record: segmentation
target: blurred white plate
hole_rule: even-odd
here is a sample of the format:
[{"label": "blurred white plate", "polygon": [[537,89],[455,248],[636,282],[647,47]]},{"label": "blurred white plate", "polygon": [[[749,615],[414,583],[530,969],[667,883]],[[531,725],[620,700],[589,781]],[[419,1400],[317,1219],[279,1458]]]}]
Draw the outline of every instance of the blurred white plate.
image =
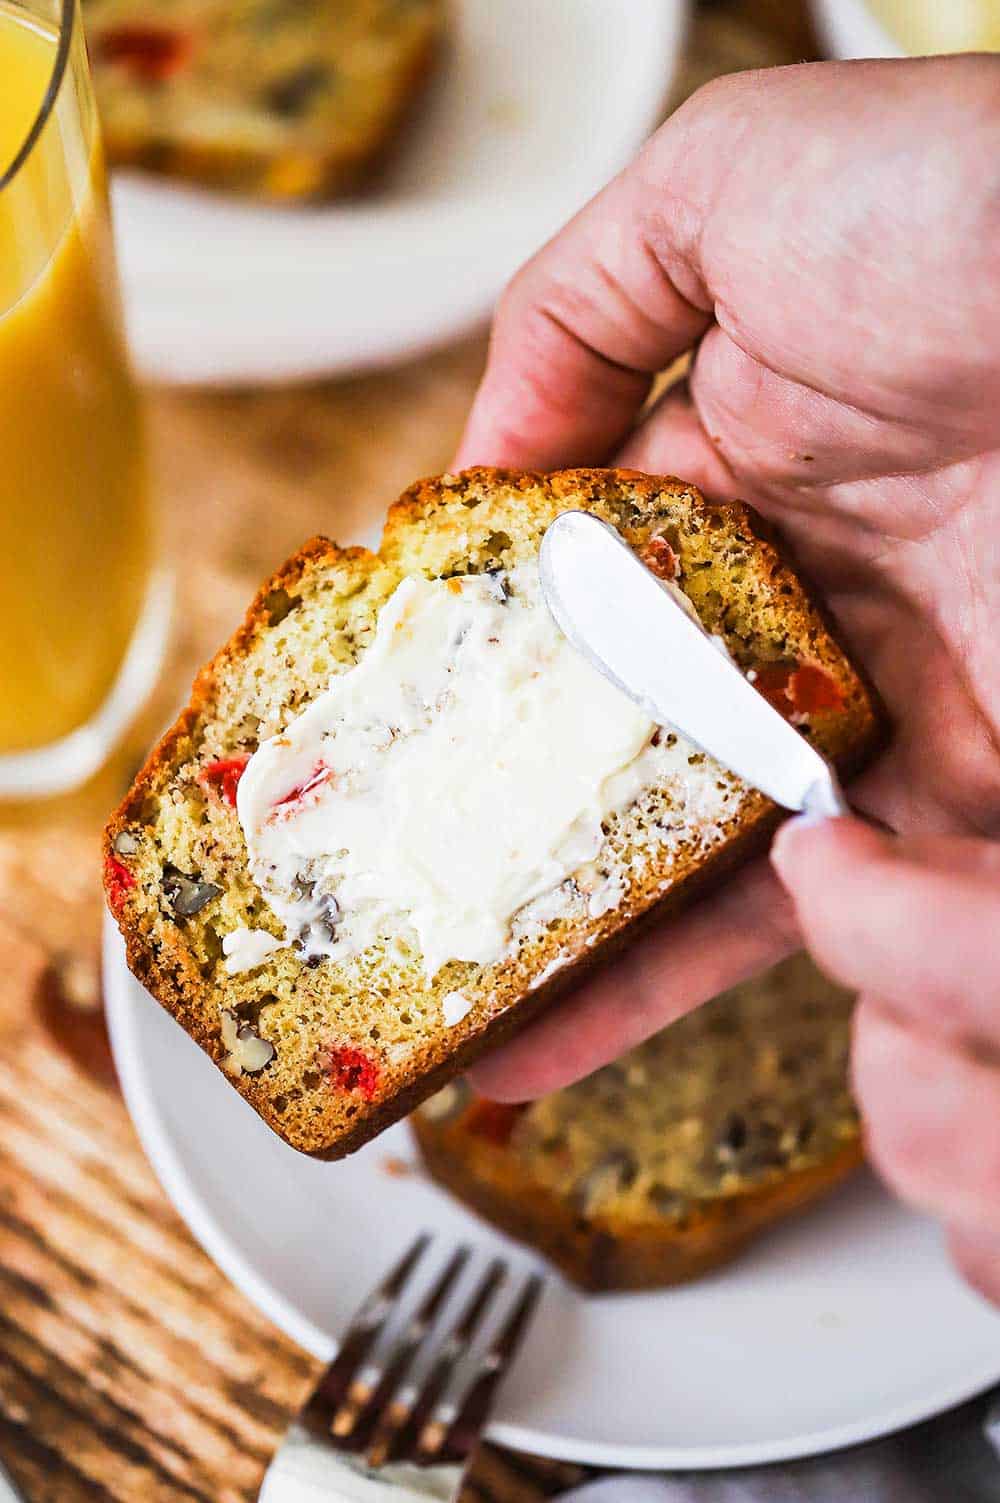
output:
[{"label": "blurred white plate", "polygon": [[873,13],[864,0],[812,0],[816,27],[825,49],[830,56],[843,59],[901,57],[904,51]]},{"label": "blurred white plate", "polygon": [[463,333],[488,317],[497,296],[511,273],[628,160],[662,116],[681,44],[686,0],[570,0],[459,0],[450,51],[385,182],[372,195],[326,208],[271,210],[129,173],[116,175],[113,197],[129,332],[141,372],[155,379],[182,382],[272,381],[367,368],[410,357]]},{"label": "blurred white plate", "polygon": [[[650,1468],[722,1467],[806,1455],[877,1436],[952,1406],[1000,1379],[1000,1316],[965,1288],[949,1268],[933,1225],[907,1212],[863,1177],[805,1217],[776,1230],[734,1267],[684,1288],[657,1293],[587,1299],[553,1277],[528,1341],[501,1394],[491,1438],[519,1449],[611,1467]],[[297,1155],[270,1132],[194,1044],[126,972],[119,935],[109,922],[105,954],[106,997],[118,1071],[141,1140],[166,1190],[202,1245],[249,1298],[292,1338],[318,1356],[327,1358],[360,1297],[421,1227],[506,1250],[522,1265],[528,1257],[416,1174],[400,1178],[387,1171],[386,1160],[414,1158],[406,1128],[397,1126],[343,1164],[322,1164]]]}]

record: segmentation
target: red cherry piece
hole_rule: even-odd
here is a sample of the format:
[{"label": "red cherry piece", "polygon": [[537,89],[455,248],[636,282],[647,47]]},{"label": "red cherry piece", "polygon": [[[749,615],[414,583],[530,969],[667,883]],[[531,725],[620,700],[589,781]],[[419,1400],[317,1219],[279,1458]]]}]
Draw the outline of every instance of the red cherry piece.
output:
[{"label": "red cherry piece", "polygon": [[330,1073],[335,1087],[342,1092],[359,1092],[365,1100],[372,1100],[378,1088],[380,1072],[378,1062],[359,1049],[349,1046],[337,1046],[330,1051],[329,1062]]},{"label": "red cherry piece", "polygon": [[651,537],[642,552],[642,558],[648,568],[660,579],[671,580],[676,577],[677,567],[677,555],[667,540],[659,536]]},{"label": "red cherry piece", "polygon": [[757,669],[753,682],[755,687],[779,713],[789,719],[794,712],[794,706],[789,692],[792,678],[796,670],[794,665],[768,664]]},{"label": "red cherry piece", "polygon": [[236,792],[241,777],[250,759],[248,753],[231,758],[214,761],[206,765],[199,775],[199,782],[205,787],[215,789],[223,800],[232,808],[236,808]]},{"label": "red cherry piece", "polygon": [[118,913],[125,899],[126,893],[137,885],[135,876],[125,865],[113,856],[107,856],[104,866],[104,882],[109,905],[113,913]]},{"label": "red cherry piece", "polygon": [[292,812],[296,806],[303,803],[332,777],[332,770],[320,761],[315,767],[310,775],[301,783],[292,789],[274,804],[273,809],[287,812]]},{"label": "red cherry piece", "polygon": [[843,707],[844,697],[841,687],[833,677],[823,669],[810,664],[803,664],[793,673],[790,685],[790,694],[796,711],[802,714],[835,710]]},{"label": "red cherry piece", "polygon": [[121,24],[98,33],[94,45],[97,59],[103,63],[120,65],[142,82],[161,82],[183,71],[192,57],[193,43],[191,36],[168,27],[151,24]]},{"label": "red cherry piece", "polygon": [[812,664],[769,664],[757,669],[754,685],[781,714],[790,719],[839,709],[844,705],[844,698],[841,688],[828,672]]},{"label": "red cherry piece", "polygon": [[516,1124],[525,1109],[524,1104],[508,1104],[478,1099],[466,1111],[463,1124],[467,1131],[498,1146],[504,1146],[509,1142]]}]

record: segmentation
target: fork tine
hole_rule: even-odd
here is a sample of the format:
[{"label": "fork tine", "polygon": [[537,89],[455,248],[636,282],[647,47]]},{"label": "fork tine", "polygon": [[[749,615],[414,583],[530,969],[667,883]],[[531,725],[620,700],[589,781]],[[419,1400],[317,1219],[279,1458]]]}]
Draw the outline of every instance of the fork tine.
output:
[{"label": "fork tine", "polygon": [[385,1358],[383,1368],[368,1372],[363,1369],[352,1378],[345,1395],[334,1416],[330,1429],[334,1444],[353,1450],[362,1450],[383,1408],[418,1351],[469,1258],[471,1249],[461,1245],[453,1254],[409,1320],[405,1330]]},{"label": "fork tine", "polygon": [[324,1433],[329,1432],[335,1414],[361,1362],[385,1327],[395,1306],[397,1298],[431,1241],[430,1234],[422,1233],[376,1288],[368,1294],[356,1313],[338,1348],[337,1354],[321,1378],[301,1414],[302,1421],[312,1429]]},{"label": "fork tine", "polygon": [[477,1443],[488,1413],[493,1394],[505,1374],[525,1332],[542,1292],[543,1282],[539,1275],[533,1274],[527,1278],[511,1311],[480,1361],[470,1386],[459,1399],[457,1412],[452,1418],[444,1412],[432,1417],[422,1430],[417,1445],[417,1461],[422,1464],[444,1461],[464,1461]]},{"label": "fork tine", "polygon": [[444,1340],[419,1388],[397,1396],[386,1406],[370,1443],[368,1453],[369,1465],[376,1467],[398,1458],[411,1448],[470,1343],[484,1313],[508,1273],[502,1259],[494,1258],[468,1300],[457,1323]]}]

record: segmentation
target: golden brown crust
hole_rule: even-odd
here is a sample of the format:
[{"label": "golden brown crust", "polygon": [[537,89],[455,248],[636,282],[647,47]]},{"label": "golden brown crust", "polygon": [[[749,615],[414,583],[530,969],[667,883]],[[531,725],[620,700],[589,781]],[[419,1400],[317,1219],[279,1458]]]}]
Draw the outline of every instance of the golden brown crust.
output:
[{"label": "golden brown crust", "polygon": [[575,1283],[589,1292],[665,1287],[690,1280],[733,1259],[766,1228],[814,1202],[850,1176],[864,1159],[859,1141],[849,1142],[824,1162],[791,1171],[772,1183],[750,1187],[743,1193],[705,1202],[679,1224],[645,1225],[583,1218],[567,1202],[530,1178],[511,1154],[453,1124],[438,1125],[419,1112],[409,1122],[424,1161],[433,1178],[494,1226],[538,1250]]},{"label": "golden brown crust", "polygon": [[[106,875],[118,834],[144,826],[146,803],[167,788],[177,771],[198,760],[200,737],[213,711],[221,680],[234,663],[248,656],[290,600],[321,576],[341,567],[368,578],[379,568],[400,568],[400,550],[416,536],[436,544],[459,533],[449,510],[458,495],[468,507],[480,493],[523,496],[526,509],[539,491],[548,505],[593,505],[614,516],[620,507],[622,532],[651,527],[656,506],[672,502],[694,509],[721,535],[737,534],[760,561],[762,575],[771,581],[794,581],[774,541],[760,538],[749,510],[739,503],[707,508],[695,490],[679,481],[623,471],[577,470],[545,475],[478,469],[453,477],[423,480],[410,487],[390,511],[379,556],[360,548],[342,550],[322,537],[311,540],[266,583],[252,604],[240,629],[196,678],[190,704],[151,753],[128,795],[111,819],[105,837]],[[593,922],[565,966],[534,987],[511,966],[496,969],[476,1013],[448,1036],[424,1045],[418,1064],[387,1076],[385,1092],[370,1102],[335,1103],[282,1118],[275,1105],[276,1088],[266,1073],[232,1081],[258,1113],[293,1146],[318,1157],[339,1159],[406,1114],[484,1052],[509,1036],[646,928],[672,914],[756,852],[762,851],[782,815],[764,797],[752,794],[724,844],[677,872],[664,892],[659,877],[638,888],[633,898]],[[157,899],[148,891],[115,891],[109,882],[110,905],[124,935],[129,967],[221,1067],[226,1056],[218,1025],[218,1003],[213,1000],[202,969],[179,930],[151,921],[147,908]],[[824,637],[820,646],[834,657],[849,700],[826,746],[847,776],[868,761],[884,735],[884,723],[873,697],[845,663],[833,637]],[[808,596],[788,608],[789,618],[809,608]]]},{"label": "golden brown crust", "polygon": [[[332,1161],[348,1156],[390,1126],[410,1115],[421,1103],[495,1047],[510,1039],[548,1006],[580,985],[592,971],[612,960],[637,938],[684,907],[703,891],[714,888],[745,861],[763,852],[784,814],[769,805],[728,842],[712,861],[685,873],[670,890],[632,920],[605,923],[600,942],[586,948],[571,963],[494,1016],[478,1034],[458,1046],[445,1060],[418,1076],[329,1144],[292,1143],[312,1156]],[[153,955],[139,930],[128,926],[115,914],[125,941],[128,967],[163,1007],[174,1016],[221,1069],[226,1053],[220,1035],[188,1001],[200,982],[200,976],[175,951],[168,964]],[[193,704],[158,744],[106,828],[104,850],[109,857],[115,836],[134,821],[142,795],[157,773],[170,767],[172,757],[198,715]],[[266,1123],[284,1136],[281,1125],[274,1120],[269,1091],[249,1076],[233,1082]]]}]

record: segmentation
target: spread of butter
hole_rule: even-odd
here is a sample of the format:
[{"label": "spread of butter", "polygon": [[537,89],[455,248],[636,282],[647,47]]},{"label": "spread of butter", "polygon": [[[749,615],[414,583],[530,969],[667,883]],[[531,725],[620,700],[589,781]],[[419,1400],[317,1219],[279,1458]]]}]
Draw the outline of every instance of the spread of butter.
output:
[{"label": "spread of butter", "polygon": [[453,1027],[465,1019],[472,1007],[472,1001],[459,991],[451,991],[442,998],[442,1017],[446,1026]]},{"label": "spread of butter", "polygon": [[[293,944],[308,957],[347,958],[408,928],[416,940],[428,980],[449,960],[493,963],[506,952],[514,914],[594,861],[603,843],[602,823],[670,770],[686,772],[690,746],[671,737],[672,749],[651,745],[655,726],[630,700],[586,662],[555,626],[540,596],[537,565],[525,564],[504,575],[479,575],[443,580],[404,578],[380,612],[375,638],[356,666],[336,678],[284,731],[260,745],[240,780],[237,805],[254,877]],[[234,969],[258,951],[243,938],[226,951]]]},{"label": "spread of butter", "polygon": [[266,931],[246,928],[239,928],[224,936],[222,946],[225,957],[224,968],[228,975],[238,974],[257,967],[274,952],[282,947],[282,942]]}]

